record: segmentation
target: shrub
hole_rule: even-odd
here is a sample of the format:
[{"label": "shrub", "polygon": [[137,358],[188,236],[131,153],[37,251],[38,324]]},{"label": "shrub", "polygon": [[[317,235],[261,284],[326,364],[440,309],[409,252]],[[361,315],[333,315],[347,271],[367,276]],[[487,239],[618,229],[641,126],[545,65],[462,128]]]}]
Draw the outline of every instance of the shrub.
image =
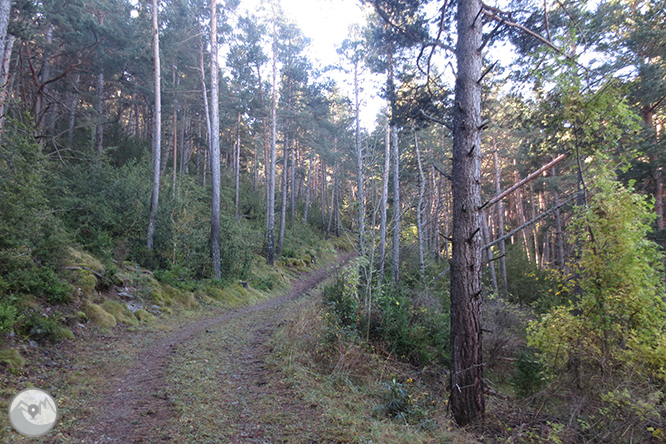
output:
[{"label": "shrub", "polygon": [[532,350],[526,350],[518,353],[514,366],[514,371],[512,376],[509,381],[513,388],[516,395],[521,398],[529,397],[539,391],[544,385],[544,369],[543,365]]},{"label": "shrub", "polygon": [[73,338],[73,335],[71,331],[63,327],[54,319],[43,315],[39,313],[32,313],[27,317],[25,321],[20,327],[20,333],[29,338],[36,339],[47,339],[53,342]]},{"label": "shrub", "polygon": [[17,320],[18,310],[14,304],[13,304],[11,299],[7,300],[0,301],[0,334],[12,331],[16,321]]},{"label": "shrub", "polygon": [[[531,325],[528,334],[529,344],[540,349],[540,358],[554,378],[566,385],[574,381],[579,393],[587,398],[588,410],[581,412],[599,418],[592,428],[616,438],[616,442],[628,441],[630,436],[636,441],[647,442],[648,416],[639,412],[656,408],[655,399],[663,399],[662,391],[666,380],[664,365],[666,361],[666,303],[663,298],[662,256],[657,246],[646,238],[654,217],[651,204],[642,197],[602,176],[597,182],[588,207],[581,208],[571,228],[581,260],[572,265],[571,292],[576,296],[567,304],[553,309]],[[626,415],[632,410],[638,412],[630,423],[626,423]],[[631,388],[631,403],[626,402],[624,388]]]}]

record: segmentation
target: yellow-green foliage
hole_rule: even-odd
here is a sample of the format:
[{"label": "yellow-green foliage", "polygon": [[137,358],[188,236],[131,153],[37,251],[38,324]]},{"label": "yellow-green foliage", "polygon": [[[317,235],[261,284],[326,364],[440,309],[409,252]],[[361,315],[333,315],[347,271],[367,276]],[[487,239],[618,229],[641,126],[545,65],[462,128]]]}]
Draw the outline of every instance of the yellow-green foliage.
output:
[{"label": "yellow-green foliage", "polygon": [[199,306],[198,302],[196,301],[192,292],[180,290],[165,284],[163,284],[161,293],[165,304],[177,308],[183,308],[187,309],[194,308]]},{"label": "yellow-green foliage", "polygon": [[11,349],[0,350],[0,361],[8,365],[12,371],[17,370],[21,368],[25,365],[25,360],[19,353],[17,349],[9,348]]},{"label": "yellow-green foliage", "polygon": [[307,267],[305,262],[301,259],[293,258],[286,258],[285,261],[286,266],[296,268],[299,272],[303,272],[307,271]]},{"label": "yellow-green foliage", "polygon": [[607,375],[627,365],[647,366],[653,376],[664,378],[664,363],[666,359],[666,337],[663,331],[666,321],[666,305],[662,297],[663,285],[660,274],[662,257],[654,243],[646,239],[652,219],[651,205],[643,198],[612,181],[599,180],[597,194],[592,197],[588,208],[579,215],[572,227],[582,245],[579,263],[574,265],[570,281],[572,286],[577,283],[581,296],[567,306],[555,308],[532,326],[529,333],[530,344],[540,349],[545,363],[557,370],[573,359],[592,369],[604,365],[603,372]]},{"label": "yellow-green foliage", "polygon": [[69,257],[65,259],[69,266],[84,266],[96,271],[104,273],[104,268],[100,261],[88,254],[84,252],[77,250],[73,248],[69,248]]},{"label": "yellow-green foliage", "polygon": [[236,283],[224,288],[216,287],[210,287],[206,289],[207,294],[212,298],[229,306],[237,306],[248,305],[265,299],[264,295],[260,291],[250,288],[244,288],[240,283]]},{"label": "yellow-green foliage", "polygon": [[598,181],[588,207],[582,209],[571,227],[579,248],[580,261],[572,266],[571,291],[579,296],[567,305],[555,308],[532,324],[528,332],[528,343],[540,350],[540,358],[550,371],[552,377],[565,385],[574,385],[578,388],[576,396],[589,398],[582,404],[589,407],[579,412],[589,418],[599,418],[591,426],[597,442],[648,442],[650,437],[646,430],[666,427],[662,390],[666,381],[665,363],[666,359],[666,304],[663,298],[662,254],[654,243],[646,239],[653,217],[652,206],[642,197],[612,181],[603,179]]},{"label": "yellow-green foliage", "polygon": [[116,320],[114,316],[107,312],[100,306],[93,303],[88,303],[83,309],[84,312],[89,320],[95,324],[104,327],[116,327]]},{"label": "yellow-green foliage", "polygon": [[[69,280],[75,288],[79,290],[84,299],[90,301],[95,295],[95,289],[97,285],[97,279],[93,272],[84,268],[83,269],[70,271],[73,277]],[[104,269],[103,265],[96,259],[90,255],[73,248],[69,248],[68,256],[65,260],[68,267],[85,267],[103,273]]]},{"label": "yellow-green foliage", "polygon": [[97,283],[97,279],[91,271],[84,269],[80,270],[76,270],[76,279],[72,283],[76,288],[80,289],[81,295],[87,300],[91,300],[95,294],[95,290]]},{"label": "yellow-green foliage", "polygon": [[197,299],[203,303],[208,305],[213,304],[216,302],[215,300],[203,291],[197,291],[195,295],[196,299]]},{"label": "yellow-green foliage", "polygon": [[151,322],[157,319],[157,318],[146,310],[144,309],[139,309],[134,314],[139,321],[144,322]]},{"label": "yellow-green foliage", "polygon": [[138,325],[139,321],[129,309],[126,305],[120,303],[115,301],[107,300],[102,304],[102,308],[107,312],[111,314],[119,322],[123,322],[132,325]]},{"label": "yellow-green foliage", "polygon": [[162,290],[162,285],[155,279],[151,277],[147,283],[147,287],[149,291],[148,295],[150,300],[155,304],[163,307],[166,303]]}]

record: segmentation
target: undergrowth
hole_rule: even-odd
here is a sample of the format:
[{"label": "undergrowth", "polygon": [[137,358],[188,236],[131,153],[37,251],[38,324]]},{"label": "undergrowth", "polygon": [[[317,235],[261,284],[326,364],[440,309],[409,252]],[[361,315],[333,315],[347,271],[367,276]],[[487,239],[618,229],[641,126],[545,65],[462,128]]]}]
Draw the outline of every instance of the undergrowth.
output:
[{"label": "undergrowth", "polygon": [[446,412],[446,395],[443,390],[443,374],[433,370],[418,368],[399,361],[391,355],[377,352],[372,345],[361,338],[356,330],[339,322],[329,308],[320,301],[312,301],[304,305],[296,314],[275,333],[273,340],[275,351],[272,357],[274,365],[283,369],[293,386],[306,401],[316,403],[326,412],[328,423],[338,424],[337,442],[392,443],[453,443],[474,442],[462,432],[455,434]]}]

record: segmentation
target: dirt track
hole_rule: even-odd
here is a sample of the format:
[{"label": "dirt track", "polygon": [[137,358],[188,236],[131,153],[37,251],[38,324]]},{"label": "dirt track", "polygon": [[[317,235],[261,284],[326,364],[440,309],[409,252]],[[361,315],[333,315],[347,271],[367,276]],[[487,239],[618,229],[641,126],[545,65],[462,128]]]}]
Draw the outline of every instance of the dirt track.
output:
[{"label": "dirt track", "polygon": [[[270,426],[261,423],[261,403],[256,402],[267,395],[280,397],[285,409],[295,408],[306,410],[313,407],[286,405],[294,401],[286,388],[270,384],[271,376],[264,359],[269,350],[267,345],[276,327],[287,315],[297,301],[320,284],[352,256],[347,255],[338,260],[337,264],[302,276],[285,295],[254,305],[230,311],[216,317],[183,325],[174,331],[148,345],[138,356],[118,383],[108,383],[101,394],[102,405],[96,413],[87,418],[77,418],[78,428],[67,433],[75,442],[98,443],[130,443],[179,442],[184,438],[174,436],[179,413],[175,411],[169,384],[172,363],[187,354],[196,358],[201,347],[215,346],[215,357],[229,362],[231,366],[218,371],[216,379],[226,384],[217,383],[215,389],[218,397],[226,400],[225,405],[236,411],[231,417],[220,418],[221,435],[204,441],[209,442],[270,443],[280,438]],[[225,333],[225,329],[233,329],[235,337],[214,343],[208,338]]]}]

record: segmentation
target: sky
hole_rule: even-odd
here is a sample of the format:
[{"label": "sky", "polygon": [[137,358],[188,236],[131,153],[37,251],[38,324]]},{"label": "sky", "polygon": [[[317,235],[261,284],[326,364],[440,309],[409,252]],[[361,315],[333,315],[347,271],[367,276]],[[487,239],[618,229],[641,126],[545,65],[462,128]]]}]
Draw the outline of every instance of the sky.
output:
[{"label": "sky", "polygon": [[[365,21],[366,10],[358,0],[281,0],[282,8],[286,16],[292,20],[311,41],[307,54],[315,67],[322,67],[330,65],[339,65],[341,61],[337,53],[337,48],[348,36],[348,30],[351,25],[356,24],[363,25]],[[361,83],[362,94],[361,103],[361,125],[370,130],[374,125],[377,114],[384,105],[384,101],[378,97],[378,78],[369,73],[363,73]],[[341,72],[334,72],[330,74],[344,94],[353,99],[352,75]],[[241,0],[240,8],[252,11],[257,11],[262,0]]]}]

